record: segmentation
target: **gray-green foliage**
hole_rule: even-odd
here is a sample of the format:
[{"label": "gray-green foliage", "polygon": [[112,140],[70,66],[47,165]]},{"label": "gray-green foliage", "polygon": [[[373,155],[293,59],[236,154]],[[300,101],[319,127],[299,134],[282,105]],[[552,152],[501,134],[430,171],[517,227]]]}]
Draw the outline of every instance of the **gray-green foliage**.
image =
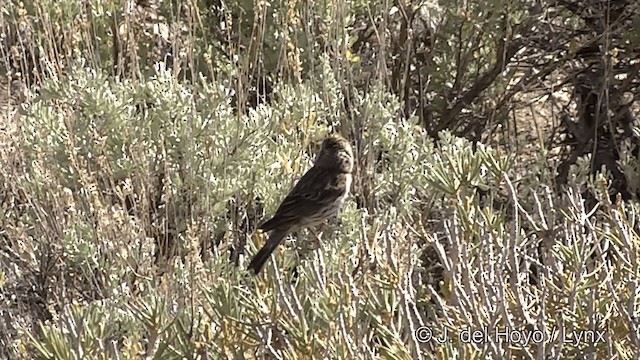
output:
[{"label": "gray-green foliage", "polygon": [[[244,1],[230,4],[251,14],[267,12],[264,67],[273,70],[287,57],[309,42],[301,55],[305,73],[298,81],[277,77],[270,103],[239,112],[236,82],[252,50],[229,58],[213,48],[206,21],[190,23],[190,32],[170,69],[140,54],[134,64],[145,71],[113,71],[109,15],[132,15],[94,2],[93,37],[72,37],[65,50],[74,60],[60,65],[51,60],[21,113],[13,154],[1,151],[0,296],[0,313],[9,325],[0,328],[0,341],[15,358],[229,358],[233,357],[332,358],[580,358],[590,353],[602,357],[632,358],[637,347],[638,269],[637,202],[611,203],[603,175],[589,180],[589,157],[581,158],[570,171],[568,189],[555,189],[545,155],[535,154],[532,160],[443,132],[434,140],[427,135],[419,116],[403,113],[406,99],[390,91],[378,49],[359,57],[346,51],[354,42],[345,26],[358,19],[389,15],[387,33],[394,31],[401,10],[382,3],[251,3]],[[258,223],[263,216],[241,207],[259,201],[269,217],[295,181],[310,166],[319,141],[330,131],[340,131],[352,140],[358,160],[353,192],[340,214],[340,220],[323,230],[321,248],[309,251],[307,244],[315,235],[303,230],[289,238],[257,278],[244,271],[248,260],[263,243],[267,235],[247,229],[246,222]],[[469,76],[484,72],[496,56],[490,46],[524,16],[516,7],[504,23],[500,9],[518,5],[506,0],[487,3],[469,2],[467,10],[424,2],[412,5],[423,20],[442,31],[434,42],[429,65],[419,69],[434,89],[451,88],[455,53],[466,39],[477,37],[481,51],[460,73],[457,85],[462,92]],[[539,330],[555,336],[540,343],[470,342],[460,339],[461,330],[494,329]],[[52,22],[67,35],[76,22],[81,4],[71,1],[56,9],[52,2],[26,4],[28,16],[43,14],[42,27]],[[179,252],[156,264],[153,231],[160,227],[162,235],[173,231]],[[607,330],[604,343],[564,343],[558,331]],[[138,40],[133,29],[119,28],[129,62]],[[448,332],[450,343],[420,342],[417,329],[427,326],[436,337]],[[626,155],[620,160],[632,186],[637,186],[637,163]],[[35,26],[32,46],[45,49],[51,35]],[[318,13],[328,31],[314,35],[311,30],[310,13]],[[492,105],[489,100],[469,105],[465,117]],[[426,94],[438,110],[449,106],[447,98]],[[581,194],[592,190],[599,205],[594,211]],[[228,257],[241,246],[245,253],[236,268]],[[482,96],[488,100],[506,85],[500,80]],[[170,16],[174,2],[162,2],[159,13]],[[514,166],[525,160],[533,164],[524,174]],[[176,11],[178,34],[184,34],[182,13]],[[195,75],[187,80],[181,64],[189,64]],[[209,72],[201,73],[207,56],[211,61]],[[248,31],[250,23],[229,24]],[[312,10],[298,18],[302,5]],[[88,50],[90,43],[101,44],[95,52]],[[287,30],[274,33],[274,22]],[[134,18],[125,18],[126,25],[137,25]],[[215,11],[206,12],[206,20],[214,19]]]},{"label": "gray-green foliage", "polygon": [[[397,119],[398,101],[380,88],[358,97],[357,105],[368,126],[360,148],[362,160],[381,151],[389,160],[382,167],[361,168],[361,182],[370,186],[378,200],[374,209],[359,208],[350,200],[342,210],[340,225],[324,232],[322,248],[303,256],[295,255],[298,247],[288,241],[261,277],[249,277],[243,266],[232,267],[222,249],[204,263],[195,248],[207,234],[201,223],[225,227],[225,201],[234,195],[260,195],[271,213],[294,179],[308,168],[311,156],[301,149],[325,135],[332,108],[308,87],[277,87],[275,102],[239,116],[231,111],[225,86],[204,81],[192,91],[176,82],[170,73],[159,71],[156,79],[138,83],[114,82],[95,72],[77,69],[66,83],[49,81],[24,115],[22,151],[33,165],[20,186],[32,190],[38,205],[50,202],[53,212],[40,216],[55,216],[63,238],[47,237],[52,253],[65,256],[57,265],[61,273],[85,275],[73,285],[89,290],[96,285],[90,280],[107,279],[97,290],[104,300],[74,303],[62,300],[62,293],[76,293],[72,288],[51,289],[61,301],[53,326],[43,325],[41,335],[30,335],[37,357],[73,358],[151,355],[166,359],[202,355],[225,357],[239,351],[249,355],[274,352],[290,357],[355,358],[360,356],[408,358],[427,348],[411,335],[421,326],[429,326],[436,336],[482,326],[547,329],[590,329],[588,318],[612,317],[608,324],[616,329],[626,322],[619,307],[633,298],[620,279],[636,279],[631,266],[608,267],[591,248],[602,227],[612,249],[618,249],[629,266],[636,262],[635,234],[623,226],[626,218],[614,208],[607,211],[618,218],[588,217],[595,227],[585,233],[575,227],[588,211],[576,203],[559,202],[545,195],[537,202],[507,203],[497,210],[491,204],[500,185],[507,187],[510,198],[518,195],[509,178],[512,158],[480,144],[474,152],[470,143],[444,132],[435,147],[411,120]],[[158,278],[150,259],[153,247],[141,229],[143,220],[107,203],[102,192],[113,190],[97,179],[151,178],[160,163],[170,180],[171,193],[190,183],[196,190],[195,208],[206,210],[188,220],[189,228],[180,238],[190,252],[171,261],[168,272]],[[438,293],[427,279],[423,252],[432,245],[446,270]],[[541,240],[547,246],[544,264],[552,270],[540,285],[530,285],[527,264],[542,264],[536,249]],[[470,356],[471,346],[455,338],[440,349],[452,356]],[[50,229],[43,225],[32,230],[31,240],[37,253]],[[479,355],[496,356],[498,341],[479,346]],[[587,346],[563,346],[564,355],[599,349]],[[537,343],[511,349],[511,355],[539,351]],[[262,235],[252,235],[247,248],[250,254],[264,241]],[[239,235],[228,231],[220,247],[230,246]],[[490,200],[480,200],[479,189],[490,191]],[[298,264],[298,278],[294,282],[290,268]],[[287,129],[297,124],[307,126],[294,133]],[[314,235],[302,231],[297,242]],[[430,210],[436,225],[425,222]],[[622,333],[615,333],[612,339],[629,339]],[[65,205],[56,205],[54,199],[66,199]],[[613,294],[610,306],[602,302]],[[620,273],[604,274],[618,267]]]}]

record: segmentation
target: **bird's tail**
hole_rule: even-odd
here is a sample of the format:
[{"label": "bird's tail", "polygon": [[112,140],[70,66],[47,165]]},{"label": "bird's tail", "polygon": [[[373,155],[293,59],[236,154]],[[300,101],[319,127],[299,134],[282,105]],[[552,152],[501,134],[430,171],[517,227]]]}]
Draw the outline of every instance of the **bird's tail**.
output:
[{"label": "bird's tail", "polygon": [[287,232],[280,229],[274,229],[269,236],[269,237],[265,244],[252,259],[247,269],[253,270],[255,274],[258,274],[272,253],[283,240],[287,234]]}]

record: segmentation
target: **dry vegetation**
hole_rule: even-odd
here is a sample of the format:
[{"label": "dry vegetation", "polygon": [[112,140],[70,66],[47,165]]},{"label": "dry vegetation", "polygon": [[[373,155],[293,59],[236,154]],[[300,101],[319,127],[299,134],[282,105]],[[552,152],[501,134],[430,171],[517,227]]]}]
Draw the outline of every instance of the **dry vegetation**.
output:
[{"label": "dry vegetation", "polygon": [[[634,1],[374,1],[148,1],[10,0],[0,11],[0,113],[0,358],[22,359],[221,358],[336,359],[637,358],[640,345],[640,205],[639,91],[640,5]],[[325,228],[321,249],[310,250],[306,230],[292,236],[257,278],[244,269],[266,237],[255,229],[312,161],[319,141],[333,130],[352,140],[358,161],[353,193],[337,220]],[[424,340],[427,334],[449,341]]]}]

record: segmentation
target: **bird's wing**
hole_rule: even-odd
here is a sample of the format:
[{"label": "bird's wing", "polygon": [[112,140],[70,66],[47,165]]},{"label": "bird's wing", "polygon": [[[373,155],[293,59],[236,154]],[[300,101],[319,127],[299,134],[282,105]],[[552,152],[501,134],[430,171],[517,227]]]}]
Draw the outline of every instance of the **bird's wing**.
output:
[{"label": "bird's wing", "polygon": [[339,173],[324,168],[312,167],[298,182],[283,201],[272,218],[260,226],[261,230],[268,231],[285,224],[297,224],[301,219],[309,217],[316,213],[333,202],[339,197],[343,195],[345,190],[339,183]]}]

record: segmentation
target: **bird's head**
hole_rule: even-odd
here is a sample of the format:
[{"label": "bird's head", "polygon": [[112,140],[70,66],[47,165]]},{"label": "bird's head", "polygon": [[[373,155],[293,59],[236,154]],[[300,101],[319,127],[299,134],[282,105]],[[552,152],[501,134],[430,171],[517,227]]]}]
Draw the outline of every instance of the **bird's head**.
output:
[{"label": "bird's head", "polygon": [[315,162],[315,166],[330,168],[336,168],[341,172],[348,173],[352,172],[354,163],[352,147],[346,139],[339,135],[332,135],[323,141],[321,150]]}]

